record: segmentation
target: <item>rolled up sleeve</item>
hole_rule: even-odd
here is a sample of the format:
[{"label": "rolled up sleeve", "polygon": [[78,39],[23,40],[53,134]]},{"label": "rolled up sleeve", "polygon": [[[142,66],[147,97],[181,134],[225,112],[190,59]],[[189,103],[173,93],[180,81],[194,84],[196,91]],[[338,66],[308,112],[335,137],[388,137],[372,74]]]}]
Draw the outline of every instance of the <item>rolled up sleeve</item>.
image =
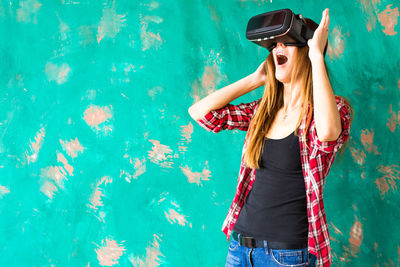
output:
[{"label": "rolled up sleeve", "polygon": [[216,133],[220,132],[222,130],[232,130],[236,129],[244,131],[248,130],[251,120],[254,114],[255,108],[261,100],[261,98],[248,103],[241,103],[237,105],[228,104],[221,108],[215,110],[211,110],[198,120],[196,122],[203,128],[209,131]]}]

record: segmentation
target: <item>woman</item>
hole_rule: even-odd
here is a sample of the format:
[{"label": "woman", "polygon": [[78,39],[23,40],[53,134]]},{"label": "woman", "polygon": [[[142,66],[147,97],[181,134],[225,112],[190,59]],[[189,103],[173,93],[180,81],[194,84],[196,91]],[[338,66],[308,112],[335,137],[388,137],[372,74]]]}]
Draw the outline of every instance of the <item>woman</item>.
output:
[{"label": "woman", "polygon": [[[225,266],[311,266],[326,267],[332,264],[328,229],[323,202],[323,185],[338,151],[343,152],[349,136],[353,113],[351,106],[345,98],[334,95],[326,69],[324,58],[326,52],[329,21],[329,10],[325,9],[319,26],[310,19],[302,19],[315,33],[305,47],[287,46],[279,42],[265,60],[254,73],[207,96],[189,108],[189,113],[196,122],[205,129],[216,133],[226,129],[236,129],[247,131],[242,153],[242,160],[236,193],[222,228],[228,239],[232,236]],[[261,86],[265,85],[263,98],[251,102],[236,105],[228,104],[233,100]]]}]

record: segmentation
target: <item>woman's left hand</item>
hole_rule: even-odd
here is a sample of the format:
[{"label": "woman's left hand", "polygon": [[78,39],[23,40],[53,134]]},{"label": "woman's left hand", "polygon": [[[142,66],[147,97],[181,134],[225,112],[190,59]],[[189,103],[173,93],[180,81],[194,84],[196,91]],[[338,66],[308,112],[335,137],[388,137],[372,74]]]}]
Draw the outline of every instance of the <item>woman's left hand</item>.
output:
[{"label": "woman's left hand", "polygon": [[309,52],[308,54],[311,60],[317,57],[324,57],[323,54],[329,32],[329,9],[327,8],[323,11],[323,15],[320,23],[318,27],[315,31],[313,37],[309,39],[307,43],[309,47]]}]

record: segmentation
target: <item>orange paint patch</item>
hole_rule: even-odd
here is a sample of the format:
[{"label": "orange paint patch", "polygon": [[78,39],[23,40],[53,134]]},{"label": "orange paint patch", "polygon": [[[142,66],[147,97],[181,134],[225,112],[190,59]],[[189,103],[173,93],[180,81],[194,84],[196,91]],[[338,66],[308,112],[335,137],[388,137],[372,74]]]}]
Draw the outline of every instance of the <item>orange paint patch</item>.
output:
[{"label": "orange paint patch", "polygon": [[73,139],[75,140],[65,141],[59,140],[63,148],[71,158],[73,158],[77,157],[78,152],[81,153],[82,153],[84,148],[82,146],[77,138]]},{"label": "orange paint patch", "polygon": [[105,186],[107,184],[112,182],[112,178],[110,177],[105,176],[101,178],[101,179],[96,185],[96,187],[90,198],[90,202],[89,207],[95,210],[97,210],[99,206],[103,206],[103,203],[101,199],[104,195],[104,188],[100,187],[103,185]]},{"label": "orange paint patch", "polygon": [[73,176],[73,172],[74,168],[68,162],[65,156],[61,153],[57,151],[57,161],[62,163],[62,165],[51,166],[41,169],[41,176],[44,180],[42,183],[40,190],[47,196],[51,199],[54,197],[55,193],[59,188],[64,189],[64,182],[68,180],[67,177],[69,176]]},{"label": "orange paint patch", "polygon": [[152,48],[157,50],[161,45],[163,41],[162,40],[159,32],[155,33],[148,29],[149,27],[149,22],[152,23],[160,23],[164,21],[161,17],[153,16],[148,16],[142,17],[140,13],[141,32],[140,37],[141,35],[142,47],[142,51],[144,51]]},{"label": "orange paint patch", "polygon": [[341,27],[336,26],[333,30],[332,29],[330,40],[332,41],[328,43],[327,52],[327,53],[331,60],[333,59],[340,58],[342,57],[345,47],[345,35],[349,35],[349,33],[343,34],[342,33]]},{"label": "orange paint patch", "polygon": [[129,162],[132,166],[133,164],[133,170],[132,174],[130,171],[122,170],[121,168],[120,173],[120,177],[124,176],[126,181],[129,183],[130,183],[132,179],[136,179],[146,171],[146,161],[145,159],[141,160],[138,158],[133,158],[133,159],[129,156],[128,155],[124,155],[124,158],[129,158]]},{"label": "orange paint patch", "polygon": [[215,91],[217,84],[216,80],[217,81],[221,80],[222,78],[226,78],[226,76],[221,74],[218,64],[213,66],[205,66],[203,74],[201,78],[201,88],[202,88],[206,89],[209,93]]},{"label": "orange paint patch", "polygon": [[366,15],[367,20],[366,25],[368,31],[370,32],[374,29],[376,28],[376,24],[377,20],[376,18],[378,11],[377,4],[380,3],[380,0],[371,0],[373,1],[367,0],[359,0],[362,5],[363,14],[364,12]]},{"label": "orange paint patch", "polygon": [[25,154],[28,164],[37,160],[38,154],[41,147],[42,146],[45,134],[45,129],[42,127],[36,134],[33,141],[30,141],[30,152],[26,151]]},{"label": "orange paint patch", "polygon": [[372,152],[376,155],[381,154],[381,153],[377,151],[377,146],[373,144],[374,132],[372,129],[371,133],[367,128],[366,130],[362,130],[361,137],[361,141],[366,151],[370,153]]},{"label": "orange paint patch", "polygon": [[84,119],[88,125],[94,127],[98,127],[98,125],[112,118],[112,113],[111,108],[107,107],[108,106],[102,107],[93,105],[88,108],[85,111],[84,115]]},{"label": "orange paint patch", "polygon": [[394,165],[394,164],[390,166],[378,165],[377,170],[382,173],[383,173],[383,176],[375,180],[375,182],[377,186],[381,193],[382,197],[388,192],[390,188],[395,191],[396,190],[397,190],[396,180],[400,180],[400,166],[398,165]]},{"label": "orange paint patch", "polygon": [[207,169],[203,169],[203,171],[201,172],[192,172],[187,166],[185,167],[180,167],[180,168],[183,173],[188,179],[189,183],[195,183],[198,185],[202,186],[201,181],[202,180],[211,180],[208,178],[212,175],[210,175],[211,172]]},{"label": "orange paint patch", "polygon": [[44,193],[45,195],[51,199],[54,197],[56,191],[58,191],[58,189],[53,182],[47,180],[47,181],[44,182],[40,188],[40,191]]},{"label": "orange paint patch", "polygon": [[385,178],[379,178],[375,180],[375,182],[377,186],[381,193],[381,195],[385,195],[389,190],[389,186]]},{"label": "orange paint patch", "polygon": [[168,168],[172,168],[173,163],[172,158],[173,158],[172,153],[172,151],[169,146],[160,144],[161,143],[157,140],[149,140],[153,145],[151,149],[148,153],[148,157],[150,161],[162,167]]},{"label": "orange paint patch", "polygon": [[94,130],[98,132],[102,131],[106,134],[112,131],[112,125],[110,124],[110,120],[113,116],[112,110],[112,106],[105,106],[101,107],[101,106],[92,105],[86,109],[84,113],[84,119],[87,124]]},{"label": "orange paint patch", "polygon": [[118,260],[126,249],[121,245],[123,244],[119,244],[114,240],[106,238],[105,240],[102,240],[102,246],[96,249],[95,250],[97,254],[97,259],[99,260],[99,264],[103,266],[112,266],[116,264],[119,264]]},{"label": "orange paint patch", "polygon": [[3,196],[9,193],[10,193],[10,191],[7,187],[0,185],[0,198],[3,198]]},{"label": "orange paint patch", "polygon": [[350,242],[351,253],[354,257],[358,253],[363,239],[363,230],[361,222],[359,222],[356,218],[356,220],[351,228],[350,235],[349,244]]},{"label": "orange paint patch", "polygon": [[105,194],[105,188],[104,188],[108,183],[112,183],[112,178],[107,176],[103,176],[100,181],[97,182],[96,187],[89,200],[90,202],[87,206],[92,209],[93,212],[97,219],[101,222],[105,223],[104,219],[106,215],[105,211],[100,210],[99,207],[103,207],[104,206],[103,202],[101,198],[106,195]]},{"label": "orange paint patch", "polygon": [[57,184],[57,186],[63,189],[64,187],[64,180],[67,180],[66,175],[67,175],[64,169],[60,166],[50,166],[43,169],[41,169],[41,177],[49,178]]},{"label": "orange paint patch", "polygon": [[400,77],[398,81],[398,87],[400,92]]},{"label": "orange paint patch", "polygon": [[185,138],[188,143],[192,142],[191,141],[191,135],[193,132],[193,125],[190,121],[188,125],[184,125],[180,127],[182,128],[181,130],[182,134],[181,136]]},{"label": "orange paint patch", "polygon": [[350,148],[351,154],[353,158],[354,161],[361,166],[363,166],[365,162],[366,153],[362,150],[351,146]]},{"label": "orange paint patch", "polygon": [[387,124],[386,124],[391,132],[394,132],[396,129],[396,125],[399,124],[400,126],[400,109],[396,115],[396,112],[392,110],[392,104],[390,104],[389,109],[389,114],[391,115],[389,119],[388,120]]},{"label": "orange paint patch", "polygon": [[385,10],[378,14],[378,19],[384,28],[382,31],[387,35],[394,36],[397,32],[394,31],[394,28],[398,21],[399,13],[398,7],[391,9],[389,8],[393,5],[391,4],[387,6]]},{"label": "orange paint patch", "polygon": [[[188,222],[185,217],[187,217],[187,216],[180,214],[175,210],[173,209],[169,209],[168,212],[164,211],[166,217],[171,224],[178,222],[179,225],[185,226]],[[189,226],[191,229],[191,223],[189,223]]]},{"label": "orange paint patch", "polygon": [[134,267],[154,267],[159,266],[164,261],[159,258],[162,257],[166,257],[160,252],[160,248],[159,241],[161,241],[160,237],[155,234],[153,236],[153,240],[152,244],[146,247],[146,255],[143,257],[145,258],[131,255],[129,256],[129,260]]},{"label": "orange paint patch", "polygon": [[62,65],[54,64],[50,62],[47,62],[45,68],[45,73],[48,80],[49,81],[54,81],[58,83],[56,84],[62,84],[66,82],[68,74],[72,71],[68,64],[64,63]]},{"label": "orange paint patch", "polygon": [[332,226],[336,234],[344,235],[343,234],[331,221],[331,226]]},{"label": "orange paint patch", "polygon": [[104,7],[102,17],[100,23],[98,27],[97,38],[97,42],[100,43],[100,42],[104,37],[115,38],[116,35],[120,32],[121,28],[121,27],[125,26],[124,22],[125,24],[126,19],[124,19],[125,15],[118,15],[116,12],[115,8]]},{"label": "orange paint patch", "polygon": [[201,85],[203,88],[207,88],[210,90],[214,91],[215,89],[216,83],[215,85],[215,80],[218,74],[214,67],[209,66],[205,66],[205,67],[202,78],[201,79],[202,82]]},{"label": "orange paint patch", "polygon": [[182,138],[181,139],[178,143],[178,148],[180,152],[186,152],[187,150],[187,144],[191,142],[191,135],[193,132],[193,125],[190,121],[189,123],[190,124],[181,126],[181,134]]},{"label": "orange paint patch", "polygon": [[[204,68],[204,70],[201,78],[195,81],[192,86],[192,90],[191,95],[195,102],[196,102],[205,96],[215,91],[219,83],[223,80],[227,79],[226,75],[222,74],[219,67],[222,61],[220,57],[220,53],[213,51],[211,51],[207,59],[207,64]],[[202,47],[200,51],[203,51]]]},{"label": "orange paint patch", "polygon": [[70,176],[73,176],[73,167],[70,165],[69,165],[67,160],[63,154],[61,153],[57,153],[57,160],[58,162],[62,162],[63,164],[63,168],[67,171]]}]

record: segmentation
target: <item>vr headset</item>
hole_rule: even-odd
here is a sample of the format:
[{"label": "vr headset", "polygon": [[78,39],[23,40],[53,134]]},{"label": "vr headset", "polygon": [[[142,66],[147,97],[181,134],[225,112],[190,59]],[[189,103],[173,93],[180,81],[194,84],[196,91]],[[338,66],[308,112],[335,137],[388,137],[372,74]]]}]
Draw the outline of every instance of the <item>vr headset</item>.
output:
[{"label": "vr headset", "polygon": [[268,49],[270,53],[279,41],[287,46],[297,46],[301,47],[307,45],[307,41],[313,37],[314,31],[307,27],[302,20],[302,15],[300,14],[295,15],[290,9],[283,9],[264,13],[254,16],[249,20],[246,31],[246,38],[254,43]]}]

